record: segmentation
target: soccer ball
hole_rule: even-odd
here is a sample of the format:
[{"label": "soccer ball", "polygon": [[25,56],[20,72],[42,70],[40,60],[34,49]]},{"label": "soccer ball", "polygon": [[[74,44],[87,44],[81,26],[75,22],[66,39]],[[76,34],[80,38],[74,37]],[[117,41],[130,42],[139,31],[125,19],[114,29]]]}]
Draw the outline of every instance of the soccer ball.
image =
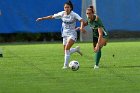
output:
[{"label": "soccer ball", "polygon": [[72,71],[77,71],[79,69],[79,65],[80,66],[78,61],[73,60],[73,62],[72,60],[69,64],[69,68],[70,67]]}]

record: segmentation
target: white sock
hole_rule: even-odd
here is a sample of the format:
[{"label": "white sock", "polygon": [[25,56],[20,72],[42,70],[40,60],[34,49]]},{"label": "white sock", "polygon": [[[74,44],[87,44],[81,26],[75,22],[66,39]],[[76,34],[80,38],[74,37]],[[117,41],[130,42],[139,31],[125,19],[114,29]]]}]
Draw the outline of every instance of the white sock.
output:
[{"label": "white sock", "polygon": [[77,51],[77,49],[75,48],[70,48],[70,54],[71,54]]},{"label": "white sock", "polygon": [[64,62],[64,66],[68,66],[68,62],[70,57],[70,51],[69,50],[65,50],[65,55]]}]

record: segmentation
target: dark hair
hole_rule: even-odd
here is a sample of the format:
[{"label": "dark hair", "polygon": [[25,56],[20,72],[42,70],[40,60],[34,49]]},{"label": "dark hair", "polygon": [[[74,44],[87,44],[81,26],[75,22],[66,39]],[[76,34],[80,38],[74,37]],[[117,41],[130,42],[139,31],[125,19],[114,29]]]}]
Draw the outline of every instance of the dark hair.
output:
[{"label": "dark hair", "polygon": [[73,5],[71,1],[69,0],[66,2],[64,3],[68,5],[72,8],[70,9],[73,10]]},{"label": "dark hair", "polygon": [[94,13],[95,13],[94,7],[91,5],[87,8],[87,10],[91,10],[93,14]]}]

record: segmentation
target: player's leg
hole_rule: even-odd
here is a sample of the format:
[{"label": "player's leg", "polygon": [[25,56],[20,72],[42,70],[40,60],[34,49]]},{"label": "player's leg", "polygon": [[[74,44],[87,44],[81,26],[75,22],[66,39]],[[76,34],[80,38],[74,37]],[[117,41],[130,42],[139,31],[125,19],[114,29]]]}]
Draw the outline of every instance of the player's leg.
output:
[{"label": "player's leg", "polygon": [[64,69],[68,67],[68,62],[70,57],[70,53],[71,54],[75,52],[78,52],[81,56],[82,54],[80,50],[80,47],[78,46],[74,47],[76,48],[71,48],[74,43],[76,42],[77,38],[75,36],[71,36],[69,37],[64,37],[63,40],[64,49],[65,53],[64,62],[64,68],[63,66]]},{"label": "player's leg", "polygon": [[[78,53],[82,56],[82,51],[81,53],[80,48],[81,47],[77,46],[74,48],[71,47],[70,50],[70,54],[77,52]],[[74,36],[69,37],[76,42],[77,40],[78,39]]]},{"label": "player's leg", "polygon": [[[96,63],[94,67],[95,69],[98,68],[99,68],[99,64],[101,56],[101,48],[104,46],[106,46],[108,39],[107,35],[106,37],[102,38],[100,43],[100,47],[99,51],[95,53],[95,61]],[[94,38],[93,43],[94,48],[95,48],[98,41],[98,38]]]},{"label": "player's leg", "polygon": [[65,46],[65,50],[64,63],[63,69],[69,68],[68,67],[68,62],[70,58],[70,49],[75,42],[73,39],[69,38],[66,45]]},{"label": "player's leg", "polygon": [[101,47],[98,52],[95,53],[95,59],[96,65],[95,63],[94,69],[99,68],[99,64],[101,56]]},{"label": "player's leg", "polygon": [[83,55],[81,51],[80,52],[80,48],[81,47],[77,46],[74,48],[70,48],[70,54],[77,52],[78,53],[82,56]]},{"label": "player's leg", "polygon": [[[66,57],[65,53],[65,50],[67,42],[68,37],[63,37],[63,41],[64,53],[64,60],[65,60],[65,55]],[[65,62],[65,61],[64,62],[64,65],[62,69],[64,69],[68,67],[68,66]]]},{"label": "player's leg", "polygon": [[107,39],[106,38],[102,38],[100,43],[100,47],[106,46],[107,42]]},{"label": "player's leg", "polygon": [[[99,68],[100,57],[101,58],[101,47],[98,52],[95,53],[95,66],[94,66],[94,69]],[[93,38],[93,48],[95,48],[98,41],[98,38],[95,37]],[[94,50],[94,49],[93,50]]]}]

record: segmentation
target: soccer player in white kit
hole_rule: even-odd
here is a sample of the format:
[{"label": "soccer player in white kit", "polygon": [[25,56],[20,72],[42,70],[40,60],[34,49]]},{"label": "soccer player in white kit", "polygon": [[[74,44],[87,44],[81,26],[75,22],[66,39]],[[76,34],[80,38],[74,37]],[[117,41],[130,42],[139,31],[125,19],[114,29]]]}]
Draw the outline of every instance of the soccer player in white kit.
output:
[{"label": "soccer player in white kit", "polygon": [[72,12],[73,8],[73,5],[71,1],[67,1],[64,5],[64,11],[62,11],[56,14],[44,17],[39,18],[35,21],[38,21],[50,19],[61,19],[62,21],[62,32],[63,42],[65,55],[64,58],[64,65],[62,69],[67,69],[68,67],[68,63],[70,56],[70,54],[73,54],[71,53],[78,52],[81,56],[82,54],[80,50],[80,47],[78,46],[74,47],[76,48],[71,48],[74,43],[76,42],[77,38],[76,26],[76,22],[78,19],[81,23],[81,25],[79,29],[79,30],[84,32],[83,27],[84,22],[82,18],[76,13],[73,10]]}]

